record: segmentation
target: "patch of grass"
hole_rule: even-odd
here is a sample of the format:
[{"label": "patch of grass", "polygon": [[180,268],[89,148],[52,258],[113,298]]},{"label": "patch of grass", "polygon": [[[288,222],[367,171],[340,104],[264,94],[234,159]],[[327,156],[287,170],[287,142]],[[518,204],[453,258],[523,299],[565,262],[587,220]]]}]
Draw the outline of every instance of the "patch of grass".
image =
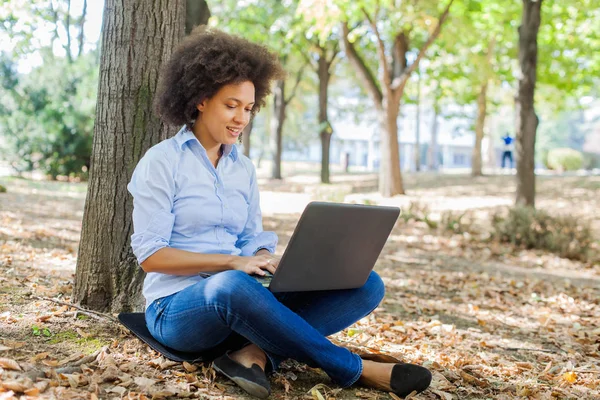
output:
[{"label": "patch of grass", "polygon": [[92,353],[106,345],[110,344],[110,340],[94,336],[92,336],[85,338],[80,336],[76,331],[72,330],[67,330],[60,332],[56,333],[48,342],[48,344],[58,344],[68,342],[69,344],[73,344],[83,353]]},{"label": "patch of grass", "polygon": [[65,341],[76,341],[79,337],[79,336],[75,331],[71,330],[66,330],[68,331],[62,331],[55,334],[48,342],[50,344],[56,344],[61,343]]},{"label": "patch of grass", "polygon": [[111,342],[108,340],[100,338],[94,338],[90,337],[88,338],[78,338],[75,342],[79,347],[82,353],[91,354],[100,349],[104,346],[109,345]]}]

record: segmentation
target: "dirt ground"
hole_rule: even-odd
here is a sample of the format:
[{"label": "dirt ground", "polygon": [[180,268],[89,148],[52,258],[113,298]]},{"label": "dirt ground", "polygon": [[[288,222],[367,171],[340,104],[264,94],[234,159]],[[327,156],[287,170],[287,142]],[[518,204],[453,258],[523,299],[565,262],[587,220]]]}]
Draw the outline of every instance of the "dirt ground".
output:
[{"label": "dirt ground", "polygon": [[[515,190],[514,176],[494,176],[472,179],[466,176],[421,174],[405,176],[408,195],[386,200],[369,191],[375,186],[374,176],[336,176],[333,185],[319,185],[313,177],[296,176],[279,183],[262,180],[264,227],[280,234],[279,252],[283,251],[305,203],[311,200],[347,201],[361,203],[401,205],[406,212],[412,202],[427,205],[434,220],[447,211],[471,213],[472,225],[466,233],[453,233],[416,221],[399,219],[375,267],[386,283],[387,296],[375,313],[330,339],[339,344],[364,351],[383,352],[427,367],[435,374],[431,388],[413,399],[600,399],[600,265],[568,260],[543,251],[517,249],[485,239],[491,213],[512,205]],[[159,356],[113,321],[47,299],[70,303],[86,187],[79,184],[0,178],[8,192],[0,194],[0,400],[18,398],[93,399],[137,399],[190,398],[218,399],[249,398],[227,379],[216,375],[210,365],[173,363]],[[592,225],[598,239],[600,230],[600,177],[539,177],[537,206],[552,213],[572,215]],[[340,390],[321,371],[290,360],[271,380],[274,399],[387,399],[393,395],[356,387]]]}]

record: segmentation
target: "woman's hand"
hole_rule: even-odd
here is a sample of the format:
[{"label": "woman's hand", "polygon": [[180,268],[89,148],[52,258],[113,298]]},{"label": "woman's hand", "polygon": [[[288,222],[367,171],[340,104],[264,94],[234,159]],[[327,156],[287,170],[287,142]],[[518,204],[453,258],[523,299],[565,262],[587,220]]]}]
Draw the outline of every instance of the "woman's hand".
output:
[{"label": "woman's hand", "polygon": [[232,265],[232,269],[242,271],[250,275],[256,274],[263,277],[266,273],[262,270],[266,270],[273,274],[274,274],[279,262],[278,258],[270,254],[258,254],[255,256],[245,257],[241,256],[236,258]]},{"label": "woman's hand", "polygon": [[262,249],[256,252],[256,256],[263,255],[270,257],[271,261],[270,263],[277,269],[278,266],[280,262],[281,257],[274,254],[265,249]]}]

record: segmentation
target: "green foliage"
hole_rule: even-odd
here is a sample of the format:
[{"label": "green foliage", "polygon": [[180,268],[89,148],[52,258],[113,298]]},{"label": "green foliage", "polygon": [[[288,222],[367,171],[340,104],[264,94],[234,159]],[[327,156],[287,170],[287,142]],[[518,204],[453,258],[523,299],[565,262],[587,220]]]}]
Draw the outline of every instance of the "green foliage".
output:
[{"label": "green foliage", "polygon": [[528,207],[516,207],[509,210],[508,216],[504,216],[499,213],[492,215],[492,224],[493,228],[492,237],[500,241],[529,249],[540,249],[550,251],[567,258],[586,261],[592,258],[592,245],[594,238],[589,224],[582,222],[571,216],[560,216],[554,217],[542,210],[538,210]]},{"label": "green foliage", "polygon": [[471,231],[472,222],[467,216],[467,212],[456,212],[449,210],[442,213],[441,220],[441,225],[445,230],[450,231],[454,233],[460,234]]},{"label": "green foliage", "polygon": [[600,154],[587,152],[583,152],[583,168],[588,170],[600,168]]},{"label": "green foliage", "polygon": [[439,226],[437,222],[431,218],[431,213],[429,208],[426,204],[422,204],[417,202],[411,202],[407,208],[403,208],[400,217],[404,222],[408,222],[412,220],[418,222],[423,222],[431,229],[435,229]]},{"label": "green foliage", "polygon": [[6,193],[7,191],[6,187],[5,187],[1,185],[0,186],[0,193]]},{"label": "green foliage", "polygon": [[[549,107],[563,107],[567,99],[591,94],[600,71],[600,57],[597,50],[600,36],[593,21],[600,21],[600,0],[580,0],[575,7],[572,3],[555,0],[544,2],[542,9],[543,14],[538,37],[538,70],[537,77],[540,89],[548,86],[555,89],[550,91],[542,90],[536,93],[536,98],[541,97],[544,103]],[[586,9],[585,13],[579,12]]]},{"label": "green foliage", "polygon": [[547,164],[548,168],[555,170],[562,171],[569,171],[581,169],[583,165],[583,154],[576,150],[568,148],[556,148],[558,149],[553,149],[548,152],[547,160]]},{"label": "green foliage", "polygon": [[33,326],[32,327],[32,335],[35,336],[43,336],[48,337],[52,336],[52,334],[49,329],[45,327],[43,328],[39,328],[39,327],[35,325]]},{"label": "green foliage", "polygon": [[3,156],[19,171],[40,170],[54,178],[60,175],[86,178],[90,163],[98,73],[95,53],[86,54],[70,64],[67,59],[56,57],[46,52],[43,65],[34,69],[27,75],[18,74],[12,61],[5,55],[0,62],[1,68],[5,72],[0,89],[0,134],[7,141]]}]

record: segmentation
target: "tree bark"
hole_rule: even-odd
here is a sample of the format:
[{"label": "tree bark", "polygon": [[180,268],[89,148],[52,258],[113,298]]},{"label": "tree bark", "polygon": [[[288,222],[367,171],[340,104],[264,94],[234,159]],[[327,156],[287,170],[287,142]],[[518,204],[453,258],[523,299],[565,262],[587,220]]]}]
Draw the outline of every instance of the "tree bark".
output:
[{"label": "tree bark", "polygon": [[282,134],[283,126],[285,121],[287,104],[285,98],[285,79],[277,81],[273,91],[274,97],[273,95],[274,114],[271,123],[271,141],[270,145],[271,149],[273,162],[272,169],[272,179],[282,179],[281,170],[282,142]]},{"label": "tree bark", "polygon": [[438,161],[438,145],[437,141],[438,129],[438,119],[440,112],[439,99],[436,97],[434,101],[433,110],[434,112],[431,129],[431,134],[430,145],[428,151],[428,170],[433,171],[437,171],[439,166]]},{"label": "tree bark", "polygon": [[535,173],[534,169],[536,132],[538,124],[538,118],[535,112],[534,103],[534,94],[536,82],[537,54],[537,37],[541,20],[541,12],[542,0],[523,0],[523,10],[521,26],[519,28],[519,55],[520,75],[518,91],[518,108],[517,123],[518,129],[516,134],[517,182],[516,204],[535,207]]},{"label": "tree bark", "polygon": [[330,124],[328,120],[328,86],[331,75],[329,70],[330,64],[327,59],[325,49],[321,48],[320,50],[318,62],[319,94],[319,109],[318,118],[320,133],[322,155],[321,160],[321,182],[328,184],[330,183],[330,171],[329,167],[330,161],[330,149],[331,137],[333,132]]},{"label": "tree bark", "polygon": [[69,63],[73,63],[73,58],[71,48],[71,42],[72,42],[71,38],[70,25],[71,25],[70,21],[71,15],[70,17],[71,9],[71,0],[67,0],[67,10],[65,18],[65,29],[67,38],[67,42],[64,46]]},{"label": "tree bark", "polygon": [[207,3],[205,0],[186,0],[186,8],[185,31],[186,36],[196,27],[200,25],[206,25],[211,15],[211,13]]},{"label": "tree bark", "polygon": [[251,119],[247,126],[244,129],[242,135],[242,139],[243,153],[246,157],[250,157],[250,144],[251,146],[250,137],[253,126],[253,119]]},{"label": "tree bark", "polygon": [[415,160],[415,171],[419,172],[421,168],[420,135],[420,112],[421,90],[421,79],[420,74],[417,77],[417,91],[416,114],[415,147],[414,162]]},{"label": "tree bark", "polygon": [[472,171],[471,173],[474,177],[483,175],[482,168],[482,142],[484,134],[485,121],[486,117],[487,99],[487,92],[488,84],[487,80],[480,88],[477,99],[477,115],[475,127],[475,141],[472,156]]},{"label": "tree bark", "polygon": [[82,52],[83,54],[83,49],[85,41],[84,29],[87,13],[87,0],[84,0],[83,4],[82,13],[79,19],[79,24],[78,22],[79,27],[78,46],[78,50],[77,57],[81,56]]},{"label": "tree bark", "polygon": [[185,20],[185,0],[172,1],[162,0],[151,1],[106,0],[104,11],[102,45],[98,96],[89,185],[86,199],[74,290],[75,301],[94,310],[115,312],[141,310],[143,306],[140,290],[144,275],[131,249],[130,239],[132,232],[132,200],[126,188],[134,168],[147,149],[175,133],[158,120],[150,110],[160,69],[184,34]]},{"label": "tree bark", "polygon": [[400,167],[400,159],[398,137],[398,129],[397,120],[400,109],[399,104],[392,102],[386,105],[386,110],[379,114],[380,123],[382,131],[380,148],[381,154],[381,161],[379,177],[379,187],[380,191],[383,196],[390,197],[399,194],[405,194],[403,186],[403,182]]}]

